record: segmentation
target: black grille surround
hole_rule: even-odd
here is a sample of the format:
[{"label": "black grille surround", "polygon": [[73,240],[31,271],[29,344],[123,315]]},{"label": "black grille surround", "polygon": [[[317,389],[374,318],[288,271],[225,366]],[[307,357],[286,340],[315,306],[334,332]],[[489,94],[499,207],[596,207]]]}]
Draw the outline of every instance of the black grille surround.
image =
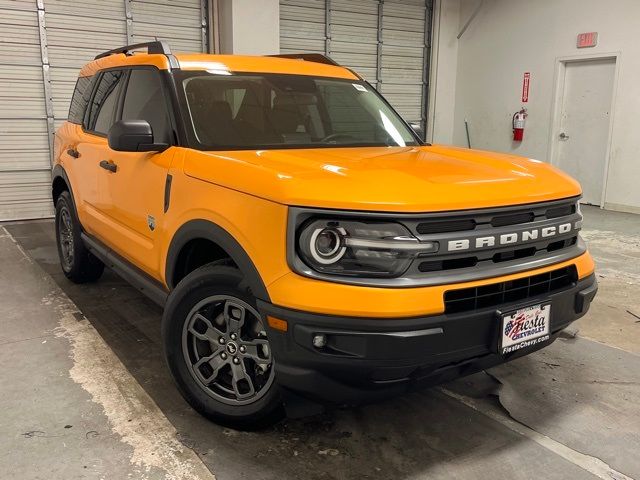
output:
[{"label": "black grille surround", "polygon": [[477,310],[525,300],[534,297],[558,292],[575,286],[578,279],[576,266],[569,266],[543,273],[508,281],[496,283],[475,287],[446,291],[444,295],[445,310],[446,314],[458,313]]},{"label": "black grille surround", "polygon": [[[508,273],[503,267],[511,267],[515,271],[531,270],[547,259],[555,258],[559,260],[573,251],[575,257],[586,250],[578,234],[581,227],[582,217],[578,209],[577,198],[522,206],[492,208],[466,212],[450,212],[429,214],[420,219],[397,219],[423,242],[436,241],[440,244],[436,254],[427,254],[417,258],[403,276],[418,277],[442,277],[441,284],[465,280],[469,278],[487,278]],[[468,248],[450,251],[447,247],[449,241],[460,239],[468,242]],[[518,241],[510,244],[498,245],[500,236],[519,232]],[[494,238],[497,245],[477,248],[476,240],[489,237]],[[521,241],[523,231],[537,231],[538,238]],[[543,237],[541,233],[544,227],[557,228],[554,235]],[[571,225],[567,232],[557,233],[558,225]]]},{"label": "black grille surround", "polygon": [[[582,216],[578,207],[579,196],[559,200],[530,204],[467,210],[408,214],[402,213],[328,210],[300,207],[289,207],[287,246],[287,259],[292,270],[304,276],[336,283],[376,287],[403,288],[455,284],[524,272],[563,262],[578,257],[586,252],[586,246],[579,235],[582,224]],[[308,221],[317,219],[350,220],[365,222],[396,222],[402,225],[421,242],[437,242],[438,252],[421,254],[412,261],[404,272],[395,277],[370,277],[351,275],[328,274],[317,271],[305,264],[296,253],[298,229]],[[463,248],[454,248],[456,242],[464,242]],[[489,236],[493,244],[482,244]],[[502,241],[505,235],[514,241]],[[551,229],[551,233],[543,234],[546,229]]]}]

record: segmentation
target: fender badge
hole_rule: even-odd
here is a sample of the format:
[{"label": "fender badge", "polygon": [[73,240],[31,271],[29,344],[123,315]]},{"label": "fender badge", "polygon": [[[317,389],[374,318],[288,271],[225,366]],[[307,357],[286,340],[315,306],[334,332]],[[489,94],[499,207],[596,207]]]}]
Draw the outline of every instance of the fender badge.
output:
[{"label": "fender badge", "polygon": [[148,215],[147,217],[147,221],[149,229],[152,231],[154,231],[156,226],[155,219],[152,215]]}]

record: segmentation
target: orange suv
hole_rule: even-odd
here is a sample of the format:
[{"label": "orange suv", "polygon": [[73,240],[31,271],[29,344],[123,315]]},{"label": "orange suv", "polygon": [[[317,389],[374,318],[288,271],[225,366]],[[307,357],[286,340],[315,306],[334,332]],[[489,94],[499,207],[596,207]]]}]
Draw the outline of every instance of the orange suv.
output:
[{"label": "orange suv", "polygon": [[253,429],[307,405],[362,403],[466,375],[529,353],[553,342],[563,328],[586,312],[597,290],[593,261],[581,240],[580,185],[547,163],[509,155],[425,144],[374,88],[357,74],[318,54],[261,57],[171,53],[165,42],[126,46],[100,55],[81,69],[67,120],[56,132],[52,191],[56,209],[56,229],[61,265],[67,277],[76,282],[97,281],[106,265],[164,307],[162,330],[166,361],[184,398],[200,413],[223,424]]}]

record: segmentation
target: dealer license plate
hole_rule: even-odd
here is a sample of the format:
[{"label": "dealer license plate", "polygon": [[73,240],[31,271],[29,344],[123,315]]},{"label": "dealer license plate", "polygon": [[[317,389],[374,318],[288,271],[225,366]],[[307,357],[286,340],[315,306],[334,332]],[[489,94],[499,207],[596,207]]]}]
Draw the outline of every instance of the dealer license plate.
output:
[{"label": "dealer license plate", "polygon": [[500,347],[502,354],[510,353],[520,349],[530,347],[549,339],[550,325],[550,316],[551,304],[540,304],[523,308],[516,311],[504,314],[502,316],[501,342]]}]

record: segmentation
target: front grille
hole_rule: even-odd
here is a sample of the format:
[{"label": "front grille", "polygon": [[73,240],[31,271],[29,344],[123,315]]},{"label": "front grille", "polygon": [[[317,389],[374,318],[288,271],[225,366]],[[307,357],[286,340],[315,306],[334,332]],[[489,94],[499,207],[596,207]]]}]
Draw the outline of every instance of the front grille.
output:
[{"label": "front grille", "polygon": [[422,222],[417,225],[416,230],[420,235],[452,232],[472,230],[476,228],[476,220],[472,219],[450,220],[435,220]]},{"label": "front grille", "polygon": [[440,273],[446,276],[450,273],[466,278],[499,275],[499,270],[512,269],[520,264],[526,271],[528,263],[537,263],[534,267],[541,266],[544,259],[549,259],[549,263],[571,257],[572,253],[576,256],[582,251],[578,245],[582,216],[578,210],[576,198],[525,205],[482,209],[467,212],[463,211],[436,213],[401,221],[422,242],[437,242],[439,246],[437,253],[420,255],[409,267],[404,276],[422,278]]},{"label": "front grille", "polygon": [[536,296],[548,294],[560,291],[575,285],[577,281],[577,271],[574,265],[544,273],[509,281],[463,289],[447,291],[444,296],[445,308],[445,313],[456,313],[498,306],[504,304],[519,301],[523,301]]},{"label": "front grille", "polygon": [[535,216],[533,212],[525,212],[509,215],[497,216],[492,219],[491,224],[494,227],[499,227],[519,224],[531,222],[535,220]]},{"label": "front grille", "polygon": [[[386,261],[395,257],[398,273],[393,277],[330,275],[308,268],[298,257],[290,258],[297,270],[306,275],[349,284],[401,288],[459,284],[482,279],[496,278],[559,264],[578,257],[586,252],[586,246],[579,236],[582,225],[582,216],[578,206],[579,196],[523,205],[514,205],[463,210],[416,213],[380,212],[344,212],[345,220],[368,223],[389,222],[398,223],[405,227],[409,237],[415,237],[419,253],[406,254],[414,247],[396,251],[391,247],[371,247],[371,257],[378,256]],[[492,296],[475,299],[447,297],[453,311],[484,306],[490,301],[501,302],[522,295],[526,297],[528,293],[517,287],[513,293],[508,286],[504,291],[492,292]],[[312,217],[331,218],[329,211],[291,207],[288,242],[295,242],[295,229]]]},{"label": "front grille", "polygon": [[[552,219],[576,214],[576,200],[571,200],[558,202],[552,206],[547,207],[542,204],[536,204],[520,207],[489,209],[485,212],[480,212],[471,214],[459,213],[447,218],[437,218],[420,220],[415,227],[416,232],[421,235],[466,231],[471,231],[485,227],[500,227],[525,224],[539,220]],[[509,210],[507,214],[504,210]]]},{"label": "front grille", "polygon": [[576,211],[576,205],[572,203],[573,204],[567,204],[552,208],[548,209],[546,213],[546,218],[556,218],[564,216],[568,216],[574,214]]},{"label": "front grille", "polygon": [[462,256],[458,256],[454,258],[445,258],[437,260],[424,260],[419,263],[418,268],[419,272],[431,272],[444,271],[477,266],[482,267],[486,267],[503,262],[533,257],[541,253],[548,253],[570,247],[577,243],[577,235],[566,239],[539,243],[536,246],[505,249],[495,253],[490,250],[478,252],[476,255]]}]

